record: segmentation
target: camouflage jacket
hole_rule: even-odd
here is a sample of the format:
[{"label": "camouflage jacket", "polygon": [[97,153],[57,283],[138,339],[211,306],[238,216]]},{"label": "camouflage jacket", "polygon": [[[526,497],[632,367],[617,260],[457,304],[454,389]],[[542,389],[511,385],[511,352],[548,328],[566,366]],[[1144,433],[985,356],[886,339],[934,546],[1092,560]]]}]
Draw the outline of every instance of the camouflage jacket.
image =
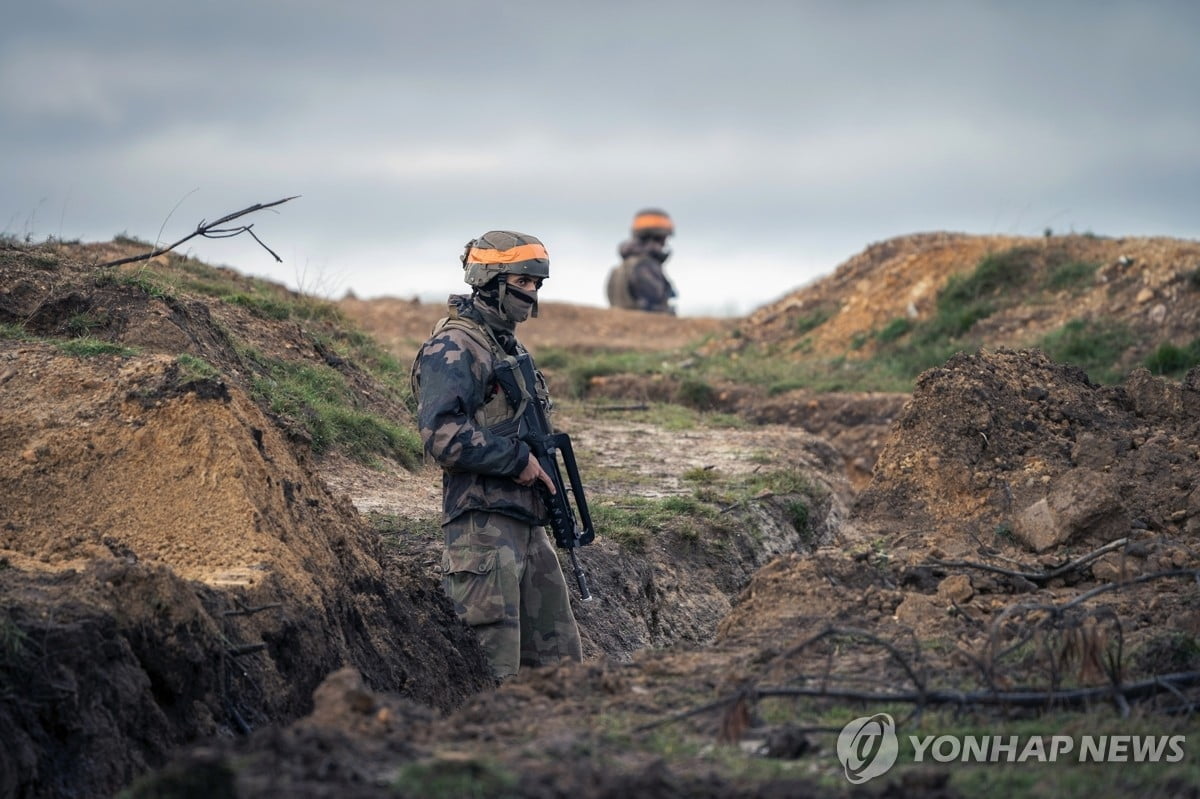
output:
[{"label": "camouflage jacket", "polygon": [[[450,297],[449,316],[437,322],[432,335],[418,351],[412,370],[413,391],[418,400],[417,423],[426,453],[443,468],[443,525],[471,509],[498,512],[534,524],[546,523],[546,507],[535,489],[519,485],[514,479],[526,467],[530,452],[527,443],[495,433],[492,428],[512,419],[515,413],[494,378],[497,361],[526,352],[515,338],[509,337],[511,351],[505,352],[497,336],[468,296],[458,295]],[[548,408],[548,392],[539,372],[536,392]]]}]

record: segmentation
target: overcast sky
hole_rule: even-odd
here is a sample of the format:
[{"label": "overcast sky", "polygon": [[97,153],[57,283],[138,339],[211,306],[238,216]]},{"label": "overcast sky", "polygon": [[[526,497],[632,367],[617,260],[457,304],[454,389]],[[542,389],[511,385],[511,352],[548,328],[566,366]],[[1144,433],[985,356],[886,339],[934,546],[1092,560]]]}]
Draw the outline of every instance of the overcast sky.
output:
[{"label": "overcast sky", "polygon": [[0,232],[21,238],[107,240],[120,232],[165,244],[185,236],[202,220],[297,193],[301,198],[247,220],[284,263],[246,240],[189,241],[179,251],[329,297],[437,297],[465,289],[457,257],[466,241],[490,229],[514,229],[541,237],[550,252],[553,272],[542,299],[604,306],[603,281],[635,211],[647,205],[666,208],[678,225],[669,267],[684,314],[743,314],[825,274],[870,244],[893,236],[933,230],[1030,235],[1045,231],[1200,238],[1200,2],[1145,0],[878,2],[847,0],[712,2],[363,0],[204,0],[42,0],[9,5],[0,28]]}]

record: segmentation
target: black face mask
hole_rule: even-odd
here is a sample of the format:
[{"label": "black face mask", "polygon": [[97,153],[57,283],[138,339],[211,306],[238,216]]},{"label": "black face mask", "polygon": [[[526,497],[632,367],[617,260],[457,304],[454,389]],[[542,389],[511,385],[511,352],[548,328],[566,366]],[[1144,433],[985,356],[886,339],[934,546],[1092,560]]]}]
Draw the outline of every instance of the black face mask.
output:
[{"label": "black face mask", "polygon": [[523,322],[531,316],[537,316],[537,299],[536,294],[531,294],[506,283],[501,290],[501,312],[510,320],[515,323]]}]

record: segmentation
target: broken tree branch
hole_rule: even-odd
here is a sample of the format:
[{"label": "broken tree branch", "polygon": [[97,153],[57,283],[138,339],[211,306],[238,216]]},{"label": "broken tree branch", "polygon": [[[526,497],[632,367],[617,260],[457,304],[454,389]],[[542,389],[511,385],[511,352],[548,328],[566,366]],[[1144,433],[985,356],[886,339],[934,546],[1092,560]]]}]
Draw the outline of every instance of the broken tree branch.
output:
[{"label": "broken tree branch", "polygon": [[1016,707],[1039,708],[1054,706],[1082,707],[1098,700],[1116,699],[1118,703],[1151,698],[1162,693],[1171,693],[1177,697],[1181,695],[1179,688],[1200,684],[1200,670],[1159,675],[1149,679],[1119,687],[1110,685],[1070,690],[1036,690],[960,692],[956,691],[930,690],[878,693],[822,687],[794,687],[790,686],[750,688],[703,705],[636,727],[633,732],[638,733],[686,719],[704,712],[729,705],[750,693],[757,699],[771,697],[806,697],[835,699],[883,704],[897,704]]},{"label": "broken tree branch", "polygon": [[930,564],[945,567],[972,568],[1024,579],[1039,585],[1078,569],[1107,553],[1125,546],[1128,542],[1128,538],[1123,538],[1111,542],[1087,554],[1068,563],[1046,572],[1030,572],[1014,570],[972,561],[947,561],[937,560],[929,561]]},{"label": "broken tree branch", "polygon": [[257,203],[241,210],[226,215],[208,224],[202,219],[193,232],[173,243],[144,254],[118,259],[100,264],[101,268],[110,267],[150,259],[169,252],[185,242],[196,236],[211,238],[229,238],[246,232],[261,246],[274,257],[277,262],[282,262],[281,258],[262,241],[252,230],[253,224],[235,226],[231,228],[221,228],[222,225],[251,213],[275,207],[300,196],[296,195],[267,203]]},{"label": "broken tree branch", "polygon": [[1119,589],[1163,578],[1182,576],[1190,576],[1200,584],[1200,569],[1172,569],[1145,574],[1131,579],[1103,584],[1080,595],[1057,608],[1061,611],[1080,604],[1100,594]]},{"label": "broken tree branch", "polygon": [[819,697],[882,703],[911,703],[941,705],[979,705],[1025,707],[1040,707],[1049,705],[1082,706],[1092,701],[1108,699],[1118,692],[1125,700],[1149,698],[1160,693],[1175,692],[1178,687],[1200,684],[1200,671],[1190,671],[1155,676],[1149,679],[1119,687],[1110,685],[1070,690],[983,691],[973,692],[940,691],[875,693],[833,689],[794,687],[764,687],[756,689],[758,697],[785,696]]}]

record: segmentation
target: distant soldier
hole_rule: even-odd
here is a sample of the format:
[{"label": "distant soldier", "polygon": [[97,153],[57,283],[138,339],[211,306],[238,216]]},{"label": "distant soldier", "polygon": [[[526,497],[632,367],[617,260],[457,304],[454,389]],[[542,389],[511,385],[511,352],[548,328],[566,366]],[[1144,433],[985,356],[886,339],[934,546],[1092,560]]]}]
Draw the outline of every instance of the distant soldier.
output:
[{"label": "distant soldier", "polygon": [[[536,237],[509,231],[491,231],[468,243],[461,259],[472,295],[450,295],[448,316],[436,323],[431,338],[421,346],[412,368],[413,391],[418,400],[417,421],[426,452],[443,468],[444,587],[461,619],[476,631],[498,679],[514,676],[521,665],[546,665],[565,658],[582,659],[581,641],[558,557],[544,527],[548,513],[536,487],[540,480],[553,493],[553,482],[522,440],[495,431],[517,415],[496,380],[496,365],[526,352],[515,336],[515,326],[537,312],[537,293],[549,272],[548,252]],[[549,392],[540,372],[535,372],[537,385],[525,387],[550,409]]]},{"label": "distant soldier", "polygon": [[672,300],[678,295],[664,271],[664,265],[671,252],[666,247],[667,238],[674,234],[674,225],[667,213],[659,209],[652,208],[639,211],[634,218],[630,238],[621,243],[618,250],[623,262],[610,271],[607,283],[607,294],[610,305],[614,307],[670,314],[676,313]]}]

